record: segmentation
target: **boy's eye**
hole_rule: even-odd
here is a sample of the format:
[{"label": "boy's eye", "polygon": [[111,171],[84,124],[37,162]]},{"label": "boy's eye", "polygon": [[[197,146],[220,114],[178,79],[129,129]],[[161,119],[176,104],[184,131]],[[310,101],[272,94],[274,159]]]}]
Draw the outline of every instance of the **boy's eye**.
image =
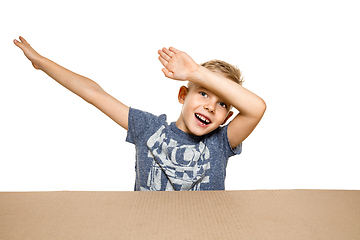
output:
[{"label": "boy's eye", "polygon": [[227,108],[227,105],[224,103],[220,102],[219,105],[222,107]]},{"label": "boy's eye", "polygon": [[203,92],[200,92],[201,95],[205,97],[209,96],[206,94],[208,93]]}]

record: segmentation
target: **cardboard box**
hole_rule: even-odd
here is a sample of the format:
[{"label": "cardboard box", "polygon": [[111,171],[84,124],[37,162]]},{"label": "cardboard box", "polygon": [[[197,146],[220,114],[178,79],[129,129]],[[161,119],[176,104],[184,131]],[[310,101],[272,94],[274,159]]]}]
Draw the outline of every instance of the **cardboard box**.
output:
[{"label": "cardboard box", "polygon": [[191,192],[44,192],[0,193],[0,240],[12,239],[151,239],[313,239],[337,239],[360,239],[360,191],[308,190],[257,190],[253,191],[213,191]]}]

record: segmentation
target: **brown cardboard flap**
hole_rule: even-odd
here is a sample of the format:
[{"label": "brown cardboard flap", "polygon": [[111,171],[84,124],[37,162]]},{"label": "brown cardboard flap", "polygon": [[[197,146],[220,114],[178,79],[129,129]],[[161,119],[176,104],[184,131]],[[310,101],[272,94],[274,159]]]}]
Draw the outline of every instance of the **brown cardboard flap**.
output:
[{"label": "brown cardboard flap", "polygon": [[327,239],[360,239],[360,191],[330,190],[256,190],[252,191],[213,191],[191,192],[44,192],[0,193],[0,239]]}]

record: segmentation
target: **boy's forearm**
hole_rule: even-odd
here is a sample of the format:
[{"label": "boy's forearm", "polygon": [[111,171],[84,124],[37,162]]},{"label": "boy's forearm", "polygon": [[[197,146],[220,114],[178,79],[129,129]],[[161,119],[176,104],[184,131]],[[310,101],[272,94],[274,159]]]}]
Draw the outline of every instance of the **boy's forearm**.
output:
[{"label": "boy's forearm", "polygon": [[253,116],[262,118],[261,117],[265,111],[266,105],[262,98],[251,92],[240,85],[226,78],[219,73],[215,73],[205,68],[200,66],[199,70],[194,75],[189,81],[197,84],[213,92],[218,96],[222,98],[233,106],[239,111],[241,115]]},{"label": "boy's forearm", "polygon": [[63,86],[72,92],[76,94],[85,100],[91,103],[91,96],[93,91],[102,91],[101,87],[96,83],[90,79],[75,73],[46,58],[42,57],[39,63],[40,69]]}]

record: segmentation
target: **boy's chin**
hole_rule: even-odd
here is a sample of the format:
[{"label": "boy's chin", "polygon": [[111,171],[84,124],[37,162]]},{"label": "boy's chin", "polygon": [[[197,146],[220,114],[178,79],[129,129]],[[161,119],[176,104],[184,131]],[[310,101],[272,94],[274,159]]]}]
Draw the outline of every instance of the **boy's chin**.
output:
[{"label": "boy's chin", "polygon": [[191,134],[197,136],[202,136],[207,134],[213,131],[218,127],[214,126],[208,126],[206,127],[196,126],[191,129],[190,130]]}]

